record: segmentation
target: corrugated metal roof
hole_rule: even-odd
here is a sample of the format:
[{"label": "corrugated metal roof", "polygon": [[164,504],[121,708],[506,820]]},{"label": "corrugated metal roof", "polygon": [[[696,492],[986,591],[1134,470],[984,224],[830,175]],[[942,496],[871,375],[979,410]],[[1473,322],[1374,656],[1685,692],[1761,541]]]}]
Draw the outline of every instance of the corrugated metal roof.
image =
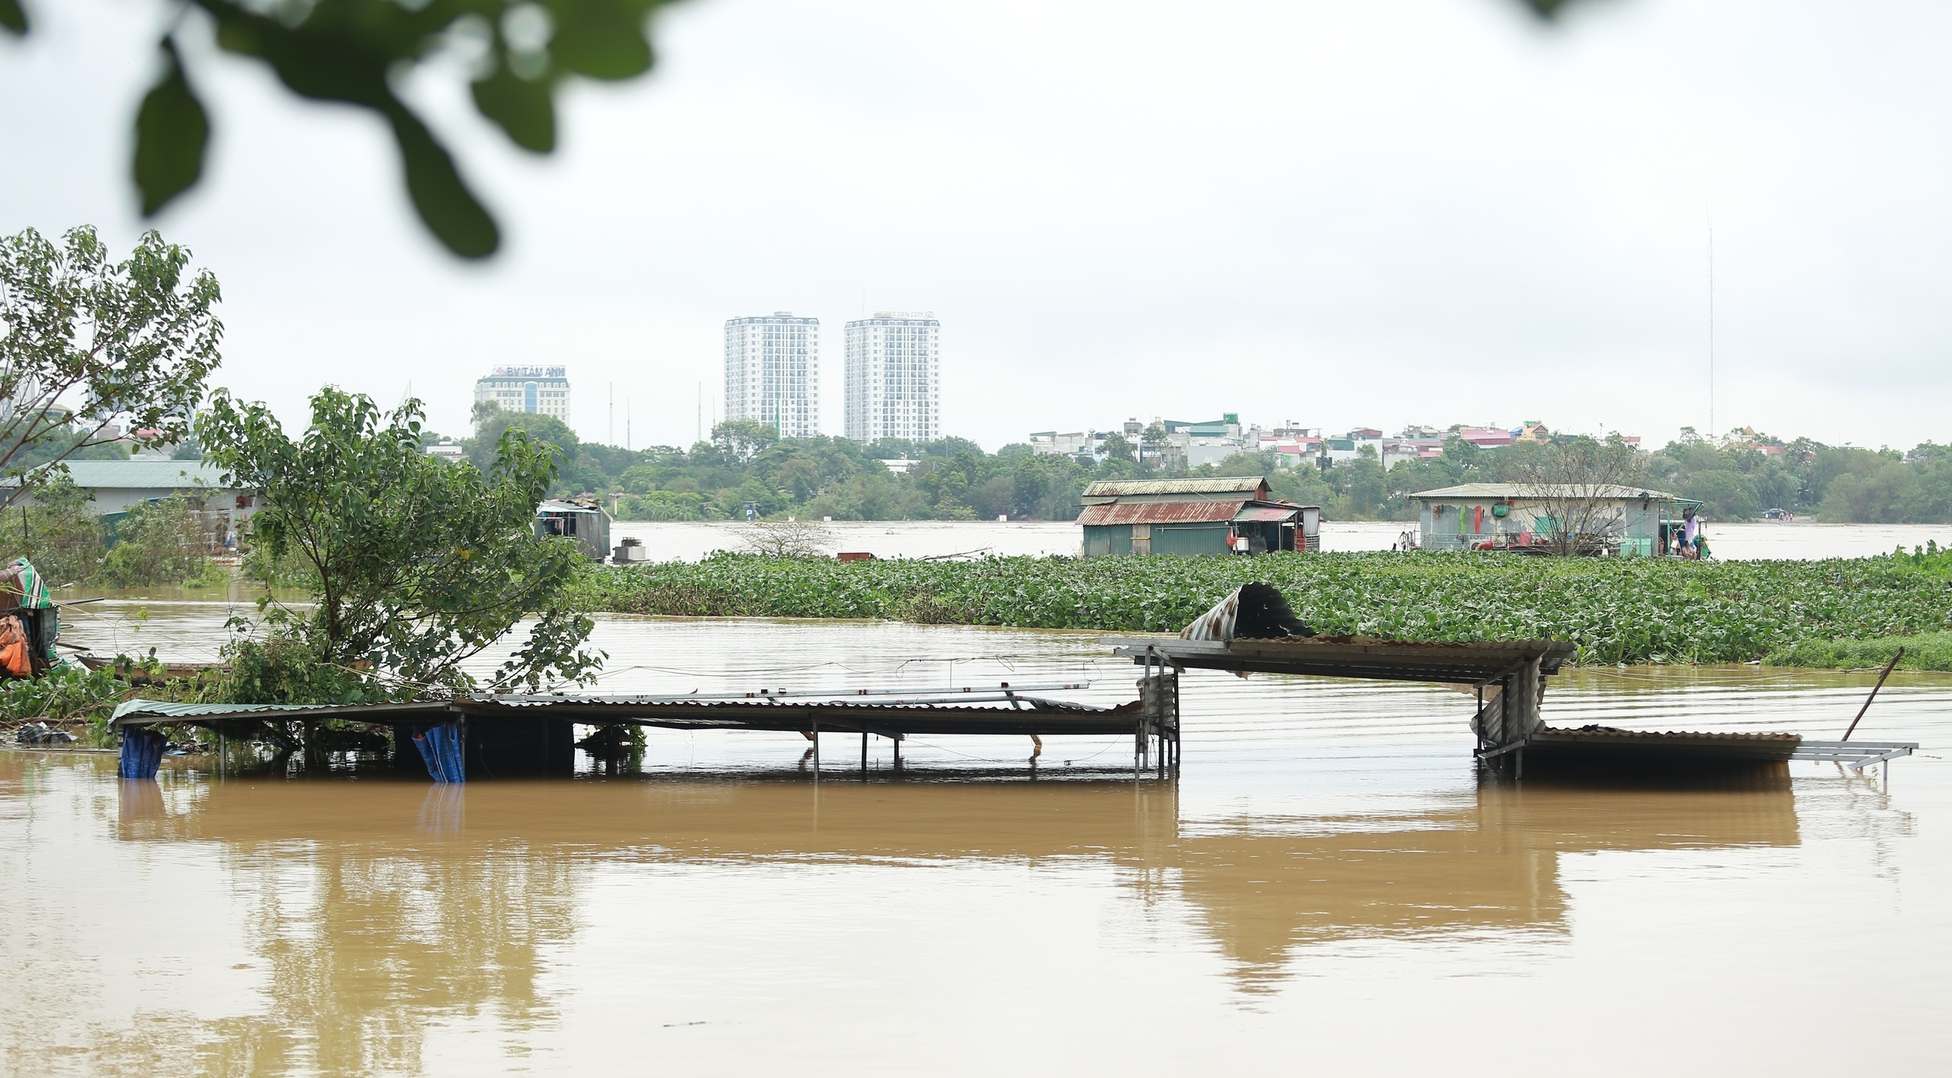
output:
[{"label": "corrugated metal roof", "polygon": [[1131,703],[1108,707],[1023,695],[1012,701],[937,703],[933,702],[859,701],[817,697],[794,700],[762,697],[746,699],[702,699],[692,696],[525,694],[408,702],[357,704],[299,704],[267,705],[130,700],[118,706],[110,721],[118,726],[140,726],[177,721],[188,722],[267,713],[324,712],[333,717],[375,722],[438,721],[457,715],[490,716],[519,709],[569,713],[571,721],[585,721],[575,716],[615,712],[617,720],[661,714],[750,716],[762,713],[832,714],[925,713],[946,717],[981,715],[999,717],[1061,714],[1074,715],[1119,714],[1137,706]]},{"label": "corrugated metal roof", "polygon": [[1118,502],[1085,506],[1076,522],[1084,526],[1227,522],[1232,521],[1245,504],[1245,500],[1189,500],[1183,501]]},{"label": "corrugated metal roof", "polygon": [[1648,498],[1667,500],[1676,496],[1650,488],[1615,485],[1588,486],[1565,484],[1532,485],[1507,483],[1471,483],[1413,493],[1409,497],[1423,499],[1545,500],[1552,498],[1579,498],[1596,497],[1629,500]]},{"label": "corrugated metal roof", "polygon": [[189,703],[132,699],[117,706],[112,716],[112,722],[131,715],[160,718],[190,718],[244,713],[313,710],[337,705],[305,704],[264,704],[260,705],[225,703]]},{"label": "corrugated metal roof", "polygon": [[217,465],[196,460],[86,460],[65,462],[74,485],[85,488],[131,488],[163,491],[195,489],[202,486],[229,490],[223,482],[224,470]]},{"label": "corrugated metal roof", "polygon": [[1215,495],[1238,494],[1244,499],[1251,497],[1267,483],[1264,476],[1224,477],[1154,480],[1098,480],[1089,485],[1083,496],[1088,498],[1154,495]]},{"label": "corrugated metal roof", "polygon": [[1296,517],[1300,513],[1302,506],[1271,506],[1250,504],[1242,508],[1233,519],[1239,522],[1277,522],[1286,521]]}]

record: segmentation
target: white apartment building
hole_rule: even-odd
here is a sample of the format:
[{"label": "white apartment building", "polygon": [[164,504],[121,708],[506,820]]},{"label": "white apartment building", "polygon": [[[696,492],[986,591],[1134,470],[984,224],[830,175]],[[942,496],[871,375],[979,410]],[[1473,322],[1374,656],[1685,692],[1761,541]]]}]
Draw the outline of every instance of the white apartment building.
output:
[{"label": "white apartment building", "polygon": [[497,366],[490,375],[476,380],[475,402],[493,401],[506,411],[552,416],[566,423],[570,422],[571,390],[564,366]]},{"label": "white apartment building", "polygon": [[938,348],[939,323],[930,312],[877,312],[874,317],[845,324],[845,436],[862,444],[882,438],[929,440],[941,438],[939,353]]},{"label": "white apartment building", "polygon": [[818,430],[818,318],[793,316],[790,312],[777,312],[772,315],[729,319],[725,324],[724,394],[726,419],[751,419],[775,425],[782,437],[811,438]]}]

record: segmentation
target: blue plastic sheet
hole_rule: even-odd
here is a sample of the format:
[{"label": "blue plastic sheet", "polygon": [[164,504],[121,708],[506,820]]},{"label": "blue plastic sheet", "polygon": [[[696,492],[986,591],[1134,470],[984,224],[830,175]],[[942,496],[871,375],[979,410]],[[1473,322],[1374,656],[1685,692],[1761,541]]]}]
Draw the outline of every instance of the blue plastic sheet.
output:
[{"label": "blue plastic sheet", "polygon": [[430,776],[436,783],[460,783],[465,781],[461,744],[462,735],[458,719],[415,729],[414,741],[427,767]]},{"label": "blue plastic sheet", "polygon": [[155,779],[161,758],[167,743],[166,738],[154,729],[146,727],[133,727],[125,729],[122,740],[118,774],[121,779]]}]

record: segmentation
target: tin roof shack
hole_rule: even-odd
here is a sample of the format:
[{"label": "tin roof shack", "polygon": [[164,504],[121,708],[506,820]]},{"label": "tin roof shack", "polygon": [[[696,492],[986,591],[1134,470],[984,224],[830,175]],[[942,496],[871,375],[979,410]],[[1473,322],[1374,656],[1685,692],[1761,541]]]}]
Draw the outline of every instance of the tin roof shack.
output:
[{"label": "tin roof shack", "polygon": [[1409,496],[1418,511],[1420,547],[1425,550],[1512,550],[1547,553],[1569,546],[1577,553],[1597,555],[1654,556],[1666,553],[1662,519],[1674,515],[1675,496],[1664,492],[1617,485],[1475,483],[1418,492]]},{"label": "tin roof shack", "polygon": [[612,517],[598,505],[585,503],[550,500],[542,502],[535,512],[535,534],[539,537],[561,536],[575,539],[596,562],[602,563],[610,553],[609,535]]},{"label": "tin roof shack", "polygon": [[[228,547],[240,522],[252,516],[263,503],[257,494],[225,484],[223,468],[199,460],[131,459],[123,460],[71,460],[63,463],[73,484],[91,497],[86,510],[102,518],[110,545],[114,544],[116,528],[133,506],[160,501],[180,493],[197,520],[206,548],[215,553]],[[21,504],[33,504],[31,491]],[[11,493],[11,483],[0,489]]]},{"label": "tin roof shack", "polygon": [[1319,549],[1320,508],[1273,501],[1265,477],[1225,477],[1167,480],[1099,481],[1089,485],[1083,496],[1084,508],[1078,519],[1084,530],[1085,556],[1146,554],[1197,555]]}]

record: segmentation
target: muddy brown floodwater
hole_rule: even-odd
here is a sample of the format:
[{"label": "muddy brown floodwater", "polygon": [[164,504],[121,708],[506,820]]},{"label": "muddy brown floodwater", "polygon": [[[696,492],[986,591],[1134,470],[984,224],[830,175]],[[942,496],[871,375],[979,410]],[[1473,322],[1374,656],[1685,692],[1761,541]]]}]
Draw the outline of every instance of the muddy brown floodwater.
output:
[{"label": "muddy brown floodwater", "polygon": [[[1800,763],[1782,777],[1651,789],[1480,781],[1470,765],[1469,700],[1443,688],[1188,673],[1182,780],[1133,783],[1129,739],[1050,739],[1034,762],[1026,739],[916,738],[895,775],[886,744],[830,737],[817,784],[797,735],[650,733],[641,773],[438,788],[351,765],[324,775],[215,776],[174,759],[155,783],[120,784],[108,756],[0,752],[0,981],[7,993],[0,1049],[5,1074],[998,1074],[1428,1073],[1727,1074],[1940,1073],[1952,1043],[1944,1018],[1952,997],[1952,676],[1895,674],[1857,736],[1925,744],[1882,778]],[[894,624],[610,618],[598,627],[613,691],[1092,680],[1087,699],[1129,697],[1134,668],[1106,659],[1095,635]],[[1741,668],[1573,670],[1549,682],[1547,721],[1651,729],[1785,729],[1836,737],[1873,675]],[[138,634],[167,658],[192,658],[224,611],[153,604]]]}]

